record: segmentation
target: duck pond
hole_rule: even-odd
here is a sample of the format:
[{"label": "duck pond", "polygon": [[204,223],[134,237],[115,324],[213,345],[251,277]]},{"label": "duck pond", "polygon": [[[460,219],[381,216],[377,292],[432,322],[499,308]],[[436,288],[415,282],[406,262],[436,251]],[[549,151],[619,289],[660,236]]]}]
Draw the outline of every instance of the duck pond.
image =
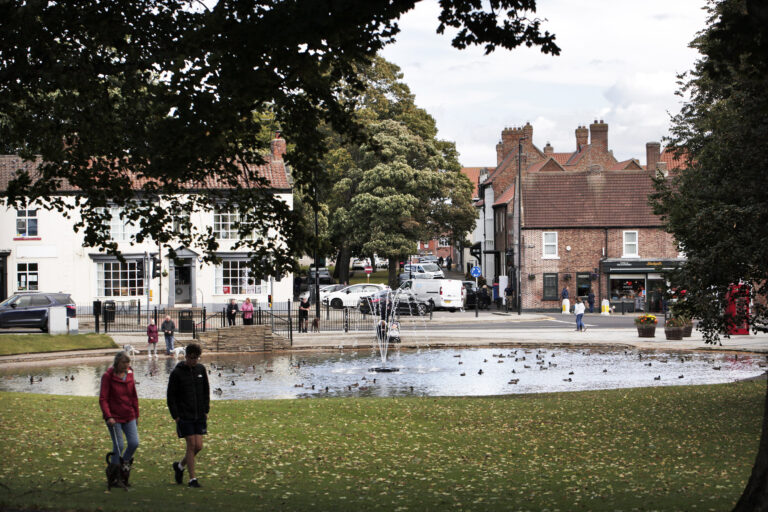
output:
[{"label": "duck pond", "polygon": [[[390,350],[387,362],[383,365],[377,350],[348,350],[332,352],[308,352],[277,354],[228,354],[204,353],[201,362],[208,368],[212,399],[284,399],[326,397],[475,396],[522,394],[640,387],[726,383],[759,376],[767,368],[765,356],[760,355],[706,352],[697,353],[626,350],[547,348],[457,348],[451,349]],[[0,369],[0,391],[9,391],[88,396],[98,396],[100,377],[112,361],[102,360],[96,362],[58,363],[42,366]],[[152,360],[141,354],[132,359],[139,398],[164,398],[169,373],[180,360],[161,356]],[[385,373],[374,372],[373,368],[384,366],[398,370]]]}]

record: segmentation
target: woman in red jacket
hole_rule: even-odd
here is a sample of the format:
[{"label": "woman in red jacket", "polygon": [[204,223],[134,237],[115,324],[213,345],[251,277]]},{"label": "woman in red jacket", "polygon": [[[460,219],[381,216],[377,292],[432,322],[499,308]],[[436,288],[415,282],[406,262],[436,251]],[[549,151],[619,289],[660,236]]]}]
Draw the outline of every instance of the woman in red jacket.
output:
[{"label": "woman in red jacket", "polygon": [[[108,428],[113,445],[113,449],[107,470],[108,488],[113,486],[128,487],[128,479],[133,459],[133,455],[139,444],[137,426],[139,415],[138,399],[135,385],[133,372],[129,365],[130,359],[126,352],[120,351],[115,356],[113,365],[102,375],[99,401],[103,416]],[[127,443],[124,449],[123,434]]]}]

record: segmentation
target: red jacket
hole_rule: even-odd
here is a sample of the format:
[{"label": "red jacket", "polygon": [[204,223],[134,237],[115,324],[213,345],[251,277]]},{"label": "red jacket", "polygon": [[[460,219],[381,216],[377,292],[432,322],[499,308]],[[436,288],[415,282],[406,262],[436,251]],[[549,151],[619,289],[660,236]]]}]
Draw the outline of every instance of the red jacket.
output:
[{"label": "red jacket", "polygon": [[111,417],[120,423],[125,423],[139,418],[138,398],[135,386],[133,371],[129,368],[125,381],[121,379],[115,374],[114,367],[110,367],[103,375],[101,381],[101,387],[99,401],[103,414],[103,418],[106,420]]},{"label": "red jacket", "polygon": [[156,325],[154,324],[150,324],[147,328],[148,343],[157,343],[158,341],[158,329]]}]

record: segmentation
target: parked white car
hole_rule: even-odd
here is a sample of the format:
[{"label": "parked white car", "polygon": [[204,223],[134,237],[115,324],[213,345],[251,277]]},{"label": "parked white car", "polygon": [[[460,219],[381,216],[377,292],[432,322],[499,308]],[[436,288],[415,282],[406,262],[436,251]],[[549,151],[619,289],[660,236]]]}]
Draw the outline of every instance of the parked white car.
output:
[{"label": "parked white car", "polygon": [[405,265],[400,277],[401,282],[407,279],[419,279],[423,278],[430,279],[444,279],[445,275],[438,265],[434,263],[417,263],[415,264],[409,264]]},{"label": "parked white car", "polygon": [[448,309],[452,311],[457,311],[463,307],[464,297],[464,292],[462,282],[458,280],[448,279],[416,279],[412,280],[407,280],[400,285],[399,292],[420,301],[427,302],[434,308]]},{"label": "parked white car", "polygon": [[366,297],[383,290],[388,289],[387,285],[379,284],[358,284],[351,285],[343,289],[331,293],[327,295],[323,302],[334,308],[339,309],[343,307],[358,307],[361,298]]}]

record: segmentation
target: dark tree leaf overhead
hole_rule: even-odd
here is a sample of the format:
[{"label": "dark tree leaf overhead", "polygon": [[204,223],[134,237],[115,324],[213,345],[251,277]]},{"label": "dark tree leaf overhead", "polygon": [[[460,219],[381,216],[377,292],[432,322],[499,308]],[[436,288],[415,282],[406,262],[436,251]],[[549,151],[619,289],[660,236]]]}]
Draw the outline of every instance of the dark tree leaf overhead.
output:
[{"label": "dark tree leaf overhead", "polygon": [[[295,217],[271,192],[256,168],[262,161],[265,130],[277,124],[290,144],[288,159],[296,186],[304,190],[323,175],[324,137],[318,128],[324,121],[348,136],[363,138],[354,117],[355,101],[345,90],[363,90],[355,69],[369,62],[398,33],[397,19],[415,5],[417,0],[233,0],[210,2],[175,0],[93,0],[85,2],[11,0],[0,3],[0,139],[4,150],[41,162],[34,176],[20,171],[2,192],[12,206],[32,200],[65,212],[82,207],[84,214],[78,225],[84,231],[87,244],[117,251],[103,230],[104,206],[121,205],[140,228],[138,239],[152,239],[167,245],[180,234],[170,232],[173,218],[222,203],[248,213],[239,224],[243,244],[254,250],[254,271],[275,276],[291,266]],[[527,21],[524,14],[535,9],[534,1],[493,0],[487,14],[477,1],[443,1],[439,29],[449,26],[460,28],[453,46],[484,45],[486,50],[538,44],[544,53],[558,53],[552,34],[542,33],[538,21]],[[201,246],[210,259],[218,246],[210,231],[181,236],[183,243]],[[172,202],[172,208],[157,208],[158,197]],[[67,202],[59,193],[65,190],[78,191]],[[244,236],[255,231],[259,235],[248,241]],[[285,238],[274,237],[275,227]]]}]

